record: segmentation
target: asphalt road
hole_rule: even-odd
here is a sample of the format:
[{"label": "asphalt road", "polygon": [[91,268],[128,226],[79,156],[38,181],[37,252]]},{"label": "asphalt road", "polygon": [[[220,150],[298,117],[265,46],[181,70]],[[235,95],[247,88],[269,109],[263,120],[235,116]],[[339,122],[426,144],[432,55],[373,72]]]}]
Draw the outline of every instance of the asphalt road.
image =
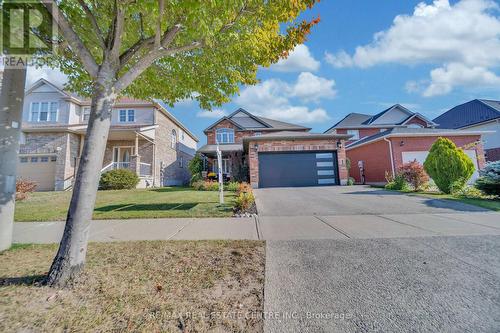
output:
[{"label": "asphalt road", "polygon": [[498,332],[500,328],[500,236],[433,237],[374,239],[267,241],[265,295],[265,332],[410,332]]}]

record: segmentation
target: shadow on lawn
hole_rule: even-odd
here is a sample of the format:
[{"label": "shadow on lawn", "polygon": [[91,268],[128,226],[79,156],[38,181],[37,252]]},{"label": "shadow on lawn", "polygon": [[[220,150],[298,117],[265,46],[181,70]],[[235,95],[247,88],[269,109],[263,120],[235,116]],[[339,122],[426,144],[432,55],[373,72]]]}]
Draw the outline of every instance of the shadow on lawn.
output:
[{"label": "shadow on lawn", "polygon": [[189,210],[193,208],[199,204],[197,203],[159,203],[157,204],[125,204],[109,205],[95,208],[95,211],[103,212],[122,211],[151,211],[174,210]]},{"label": "shadow on lawn", "polygon": [[44,283],[47,276],[45,275],[31,275],[31,276],[9,277],[11,278],[0,277],[0,288],[3,287],[13,285],[21,285],[28,286],[37,285],[41,285]]}]

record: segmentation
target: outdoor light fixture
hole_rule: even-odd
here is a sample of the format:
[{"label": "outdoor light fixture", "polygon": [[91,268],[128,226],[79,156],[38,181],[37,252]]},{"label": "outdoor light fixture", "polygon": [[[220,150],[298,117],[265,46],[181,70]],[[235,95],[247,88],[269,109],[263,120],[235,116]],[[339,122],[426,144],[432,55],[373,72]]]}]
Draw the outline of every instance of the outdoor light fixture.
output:
[{"label": "outdoor light fixture", "polygon": [[339,141],[337,141],[337,148],[340,149],[342,148],[342,143],[339,139]]},{"label": "outdoor light fixture", "polygon": [[404,146],[405,143],[402,139],[400,142],[400,146]]},{"label": "outdoor light fixture", "polygon": [[253,147],[255,150],[258,150],[259,145],[256,143],[255,143]]}]

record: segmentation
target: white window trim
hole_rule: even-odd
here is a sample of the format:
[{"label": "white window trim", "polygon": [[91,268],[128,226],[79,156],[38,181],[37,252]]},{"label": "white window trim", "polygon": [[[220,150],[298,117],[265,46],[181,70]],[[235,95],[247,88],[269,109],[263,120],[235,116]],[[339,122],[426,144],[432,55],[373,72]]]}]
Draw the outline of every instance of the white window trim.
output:
[{"label": "white window trim", "polygon": [[[136,122],[136,110],[134,109],[119,109],[118,112],[118,122],[123,123],[132,123]],[[129,115],[129,111],[133,111],[134,118],[135,119],[131,121]],[[123,122],[121,119],[121,112],[124,111],[125,113],[125,119]]]},{"label": "white window trim", "polygon": [[[215,132],[215,136],[216,142],[218,142],[220,144],[231,144],[235,142],[235,133],[234,129],[230,128],[217,128]],[[223,137],[226,136],[228,141],[224,142],[223,140],[219,141],[218,139],[219,133],[220,131],[221,138],[225,138]],[[230,139],[230,134],[232,134],[232,142]]]},{"label": "white window trim", "polygon": [[354,136],[349,139],[350,140],[358,140],[360,139],[360,135],[359,130],[347,130],[347,134],[349,135],[353,135]]},{"label": "white window trim", "polygon": [[[222,171],[223,174],[230,174],[231,169],[230,160],[229,158],[223,158],[222,161],[223,170]],[[218,161],[216,160],[214,160],[213,167],[213,172],[218,173]],[[225,165],[225,169],[224,167]]]},{"label": "white window trim", "polygon": [[[60,105],[59,101],[49,100],[38,100],[30,103],[29,112],[29,122],[46,123],[53,123],[58,122],[59,116],[59,111]],[[47,120],[45,121],[40,121],[41,107],[42,102],[43,103],[48,103]],[[52,103],[56,103],[57,104],[55,120],[51,121],[50,118],[50,107]],[[38,112],[37,119],[35,120],[33,119],[32,114],[33,104],[36,104],[34,103],[38,103]]]},{"label": "white window trim", "polygon": [[170,147],[175,150],[177,149],[178,135],[176,130],[174,129],[172,129],[170,134],[171,138],[171,143]]},{"label": "white window trim", "polygon": [[[82,122],[88,122],[90,118],[91,107],[89,106],[84,106],[86,107],[82,107]],[[88,110],[88,113],[89,119],[86,120],[85,117],[86,114],[85,111]]]}]

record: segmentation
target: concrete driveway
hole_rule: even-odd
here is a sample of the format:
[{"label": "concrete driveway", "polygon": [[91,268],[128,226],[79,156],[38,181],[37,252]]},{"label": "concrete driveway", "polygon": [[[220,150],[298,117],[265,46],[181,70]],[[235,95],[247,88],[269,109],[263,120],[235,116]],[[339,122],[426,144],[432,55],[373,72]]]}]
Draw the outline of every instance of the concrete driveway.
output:
[{"label": "concrete driveway", "polygon": [[500,234],[500,214],[478,207],[452,201],[432,199],[362,186],[352,186],[348,187],[318,187],[255,189],[257,207],[259,212],[259,230],[262,238],[268,240],[325,239],[384,238],[439,236],[490,235]]},{"label": "concrete driveway", "polygon": [[346,187],[322,187],[261,189],[255,190],[259,219],[259,234],[266,241],[265,315],[265,332],[324,332],[413,331],[436,332],[452,331],[495,332],[500,326],[500,224],[500,214],[460,203],[408,195],[360,186]]}]

